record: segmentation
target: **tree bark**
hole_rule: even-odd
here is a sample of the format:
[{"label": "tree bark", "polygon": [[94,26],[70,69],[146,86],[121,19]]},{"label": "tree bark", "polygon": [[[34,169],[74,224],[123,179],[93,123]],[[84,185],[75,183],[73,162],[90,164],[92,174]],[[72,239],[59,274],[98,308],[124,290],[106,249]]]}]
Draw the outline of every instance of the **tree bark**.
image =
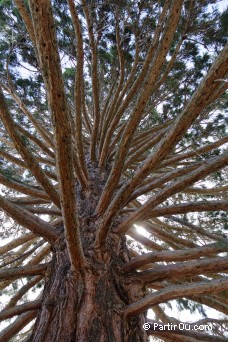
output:
[{"label": "tree bark", "polygon": [[[125,307],[136,300],[144,297],[144,290],[143,285],[140,281],[136,281],[134,285],[130,284],[121,272],[121,268],[124,260],[129,260],[124,239],[114,235],[109,242],[109,249],[103,252],[96,252],[88,247],[85,253],[88,261],[88,266],[85,270],[80,269],[73,272],[70,266],[70,261],[65,242],[62,242],[53,248],[53,260],[48,272],[47,281],[44,290],[43,301],[42,306],[39,312],[32,335],[28,340],[30,342],[68,342],[81,341],[102,342],[113,341],[142,342],[148,339],[146,332],[143,330],[144,316],[127,318],[122,315]],[[116,248],[110,249],[112,243]]]}]

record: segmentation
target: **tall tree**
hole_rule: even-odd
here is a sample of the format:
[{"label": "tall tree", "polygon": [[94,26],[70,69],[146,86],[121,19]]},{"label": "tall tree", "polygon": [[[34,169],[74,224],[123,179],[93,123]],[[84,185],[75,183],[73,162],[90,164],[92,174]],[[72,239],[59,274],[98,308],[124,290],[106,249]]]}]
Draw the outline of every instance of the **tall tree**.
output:
[{"label": "tall tree", "polygon": [[[153,324],[179,323],[178,319],[167,315],[166,308],[174,298],[180,309],[197,310],[205,315],[204,305],[227,315],[228,266],[225,212],[228,208],[225,165],[228,161],[225,145],[228,141],[225,135],[225,119],[227,99],[228,49],[225,38],[227,31],[227,12],[219,13],[215,0],[174,1],[48,0],[0,0],[1,27],[0,40],[0,98],[1,188],[0,205],[2,209],[2,236],[11,240],[0,247],[2,261],[0,273],[0,289],[7,294],[12,286],[14,291],[0,314],[0,320],[19,316],[0,332],[0,341],[8,341],[18,335],[20,340],[39,342],[44,341],[147,341],[149,335],[156,336],[165,341],[226,341],[223,330],[226,320],[207,317],[197,323],[212,323],[215,328],[212,335],[208,331],[156,329]],[[28,301],[28,292],[42,286],[43,290],[35,300]],[[154,320],[146,327],[148,308],[154,311]],[[34,324],[25,335],[19,332],[35,319]],[[139,226],[144,228],[143,234],[139,232]],[[19,278],[25,278],[22,286]]]}]

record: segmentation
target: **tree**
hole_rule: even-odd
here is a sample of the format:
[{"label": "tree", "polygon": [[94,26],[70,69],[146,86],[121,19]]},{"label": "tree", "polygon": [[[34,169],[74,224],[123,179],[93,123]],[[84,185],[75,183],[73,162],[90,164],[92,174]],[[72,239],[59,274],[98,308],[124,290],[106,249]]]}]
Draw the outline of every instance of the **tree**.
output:
[{"label": "tree", "polygon": [[[187,308],[205,313],[203,305],[213,308],[224,315],[228,313],[227,295],[228,281],[226,274],[228,269],[225,211],[228,207],[226,178],[228,155],[224,147],[228,140],[225,134],[225,119],[227,99],[228,47],[225,40],[227,12],[221,14],[213,5],[217,2],[212,0],[197,1],[140,1],[82,0],[78,2],[53,0],[1,0],[0,64],[1,80],[0,103],[1,125],[1,178],[2,236],[12,239],[0,248],[2,259],[0,274],[1,290],[7,292],[12,283],[15,291],[0,314],[2,320],[17,316],[0,334],[0,341],[9,341],[36,317],[34,325],[26,335],[19,335],[19,340],[34,341],[146,341],[149,335],[156,336],[165,341],[226,341],[220,329],[213,329],[214,336],[202,331],[157,329],[143,329],[148,309],[153,308],[156,323],[178,323],[178,319],[167,316],[166,309],[172,299],[176,299],[180,309]],[[26,301],[28,291],[44,284],[43,291],[35,300]],[[205,317],[200,323],[212,322],[216,328],[224,326],[226,319]],[[138,233],[136,225],[144,227],[147,235]],[[18,278],[26,278],[23,286],[18,282]]]}]

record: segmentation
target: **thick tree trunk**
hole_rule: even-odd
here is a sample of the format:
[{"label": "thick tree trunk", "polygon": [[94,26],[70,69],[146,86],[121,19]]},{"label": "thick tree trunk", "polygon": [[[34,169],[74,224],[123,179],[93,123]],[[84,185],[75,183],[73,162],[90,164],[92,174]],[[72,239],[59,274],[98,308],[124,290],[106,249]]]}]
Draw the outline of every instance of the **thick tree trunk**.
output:
[{"label": "thick tree trunk", "polygon": [[130,342],[147,341],[147,336],[142,327],[144,322],[144,317],[124,318],[123,311],[127,305],[143,296],[143,288],[140,283],[134,282],[134,284],[127,282],[120,270],[124,260],[128,259],[125,242],[118,237],[113,235],[109,241],[110,250],[102,252],[96,252],[88,249],[86,253],[87,258],[90,262],[88,269],[74,273],[70,270],[70,263],[65,243],[60,244],[54,248],[52,263],[48,271],[48,275],[44,291],[43,304],[36,321],[32,336],[27,340],[30,342],[71,342],[75,341],[88,342],[94,342],[123,341]]}]

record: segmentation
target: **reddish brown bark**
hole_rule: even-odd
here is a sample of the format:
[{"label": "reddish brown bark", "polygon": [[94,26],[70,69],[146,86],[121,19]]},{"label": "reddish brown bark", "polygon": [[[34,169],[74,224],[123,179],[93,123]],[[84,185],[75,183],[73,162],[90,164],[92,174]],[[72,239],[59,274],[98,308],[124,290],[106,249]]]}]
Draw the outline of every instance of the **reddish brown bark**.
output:
[{"label": "reddish brown bark", "polygon": [[[134,342],[143,341],[147,341],[147,333],[143,330],[144,316],[129,318],[124,318],[123,313],[124,309],[127,305],[140,298],[144,295],[142,285],[139,280],[133,285],[127,282],[120,270],[123,260],[129,259],[126,251],[125,242],[120,238],[113,235],[109,242],[110,247],[115,245],[117,247],[98,254],[90,249],[88,241],[84,243],[88,244],[87,253],[87,257],[90,261],[88,268],[73,273],[70,269],[70,260],[67,252],[65,242],[54,247],[53,260],[49,270],[48,279],[45,286],[42,307],[39,313],[32,336],[27,340],[30,342],[36,342],[89,341],[97,342],[116,341],[129,341]],[[113,250],[117,250],[116,254]]]}]

